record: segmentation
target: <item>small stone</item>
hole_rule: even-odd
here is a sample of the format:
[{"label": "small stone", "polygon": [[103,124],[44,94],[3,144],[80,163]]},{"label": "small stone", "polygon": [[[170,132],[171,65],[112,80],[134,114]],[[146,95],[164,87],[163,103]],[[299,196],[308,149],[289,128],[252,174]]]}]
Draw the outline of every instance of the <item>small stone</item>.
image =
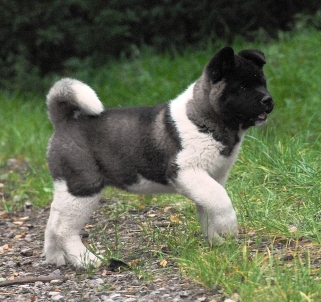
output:
[{"label": "small stone", "polygon": [[17,195],[13,197],[13,202],[17,203],[21,201],[21,197]]},{"label": "small stone", "polygon": [[296,232],[297,231],[297,227],[295,226],[290,226],[288,229],[289,232],[292,233]]},{"label": "small stone", "polygon": [[294,257],[291,253],[290,255],[286,255],[282,258],[281,259],[281,260],[286,261],[290,261],[294,259]]},{"label": "small stone", "polygon": [[88,280],[88,284],[91,288],[95,288],[102,284],[104,284],[104,280],[100,278],[92,280]]},{"label": "small stone", "polygon": [[234,293],[231,297],[232,300],[236,302],[240,302],[241,301],[241,297],[236,293]]},{"label": "small stone", "polygon": [[17,302],[25,302],[29,300],[26,300],[26,295],[24,294],[22,295],[18,295],[15,299],[14,301]]},{"label": "small stone", "polygon": [[29,257],[33,255],[33,250],[28,248],[21,250],[21,255],[28,257]]},{"label": "small stone", "polygon": [[65,297],[59,294],[52,297],[53,302],[54,301],[62,301],[64,298]]},{"label": "small stone", "polygon": [[51,284],[55,285],[60,284],[64,283],[63,282],[63,280],[55,279],[57,280],[51,280],[50,283]]},{"label": "small stone", "polygon": [[56,269],[56,270],[49,274],[49,276],[61,276],[61,272],[60,269]]},{"label": "small stone", "polygon": [[104,295],[103,294],[100,298],[102,302],[114,302],[114,300],[110,299],[108,296]]},{"label": "small stone", "polygon": [[33,240],[32,236],[28,234],[27,234],[24,239],[24,240],[28,242],[32,242]]},{"label": "small stone", "polygon": [[162,298],[163,299],[168,298],[165,300],[170,300],[169,297],[170,299],[170,295],[169,294],[165,294],[161,296]]},{"label": "small stone", "polygon": [[28,284],[27,286],[25,285],[21,285],[19,289],[19,293],[24,294],[30,293],[31,291]]},{"label": "small stone", "polygon": [[186,291],[181,292],[179,293],[180,297],[188,297],[189,295],[190,294]]},{"label": "small stone", "polygon": [[276,248],[273,250],[273,254],[282,254],[282,251]]},{"label": "small stone", "polygon": [[14,238],[15,234],[16,233],[12,231],[8,233],[7,236],[9,238]]},{"label": "small stone", "polygon": [[18,166],[18,160],[14,158],[11,158],[7,160],[7,165],[9,168],[13,168],[17,166]]},{"label": "small stone", "polygon": [[[0,180],[4,180],[8,179],[8,174],[6,173],[0,175]],[[2,184],[0,184],[0,186],[2,189],[4,185]]]},{"label": "small stone", "polygon": [[92,300],[92,297],[90,292],[87,292],[83,297],[85,301],[86,299],[90,301]]},{"label": "small stone", "polygon": [[52,291],[47,294],[50,296],[55,296],[61,294],[58,292]]},{"label": "small stone", "polygon": [[33,206],[31,202],[27,201],[28,202],[25,202],[24,206],[25,210],[31,209]]},{"label": "small stone", "polygon": [[32,264],[32,260],[28,259],[26,260],[22,262],[21,261],[21,265],[28,265]]},{"label": "small stone", "polygon": [[7,261],[6,265],[10,267],[15,267],[16,265],[16,263],[12,261]]}]

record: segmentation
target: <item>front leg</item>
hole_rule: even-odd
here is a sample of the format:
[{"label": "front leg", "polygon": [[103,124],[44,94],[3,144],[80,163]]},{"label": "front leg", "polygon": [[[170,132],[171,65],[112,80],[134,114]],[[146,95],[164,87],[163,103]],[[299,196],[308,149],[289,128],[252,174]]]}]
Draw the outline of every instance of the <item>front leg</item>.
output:
[{"label": "front leg", "polygon": [[203,233],[207,238],[210,243],[218,244],[223,241],[221,236],[231,235],[232,236],[237,236],[238,232],[237,221],[236,214],[225,188],[208,175],[206,171],[199,169],[187,169],[178,172],[178,176],[175,182],[175,185],[177,192],[187,197],[195,202],[198,212],[198,214]]}]

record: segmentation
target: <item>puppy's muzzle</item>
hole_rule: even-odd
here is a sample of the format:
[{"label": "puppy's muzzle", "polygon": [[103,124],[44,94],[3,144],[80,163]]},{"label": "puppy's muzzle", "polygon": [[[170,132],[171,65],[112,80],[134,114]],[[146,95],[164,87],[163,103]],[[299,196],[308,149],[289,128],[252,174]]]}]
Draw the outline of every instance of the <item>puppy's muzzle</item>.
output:
[{"label": "puppy's muzzle", "polygon": [[274,103],[272,98],[270,94],[265,95],[262,99],[261,102],[265,107],[265,113],[269,114],[273,109],[274,107]]}]

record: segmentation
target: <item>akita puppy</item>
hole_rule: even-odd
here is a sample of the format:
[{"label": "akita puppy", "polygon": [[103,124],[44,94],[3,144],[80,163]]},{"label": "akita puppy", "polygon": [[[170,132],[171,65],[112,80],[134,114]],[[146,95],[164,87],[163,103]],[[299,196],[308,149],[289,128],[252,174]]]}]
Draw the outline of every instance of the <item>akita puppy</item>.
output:
[{"label": "akita puppy", "polygon": [[264,54],[258,50],[244,50],[236,54],[231,47],[225,47],[216,53],[205,67],[201,77],[175,99],[161,105],[123,108],[104,109],[94,91],[87,85],[77,80],[65,78],[54,84],[47,96],[48,113],[55,130],[49,142],[47,157],[50,171],[54,181],[54,195],[49,219],[46,227],[44,251],[47,263],[62,265],[67,261],[77,267],[83,267],[91,263],[97,266],[101,261],[85,248],[79,235],[81,229],[94,210],[98,208],[102,190],[107,186],[113,186],[131,192],[147,194],[162,193],[177,193],[185,195],[195,203],[203,233],[210,243],[219,241],[226,235],[236,236],[238,232],[237,219],[230,199],[224,187],[230,170],[236,159],[246,130],[250,127],[263,124],[273,108],[273,100],[267,89],[266,80],[262,69],[265,62]]}]

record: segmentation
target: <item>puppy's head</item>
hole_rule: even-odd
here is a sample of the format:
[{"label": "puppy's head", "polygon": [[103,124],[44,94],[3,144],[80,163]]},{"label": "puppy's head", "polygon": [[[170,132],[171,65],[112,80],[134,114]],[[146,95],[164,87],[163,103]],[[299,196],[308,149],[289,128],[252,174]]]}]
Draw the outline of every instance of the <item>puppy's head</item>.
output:
[{"label": "puppy's head", "polygon": [[215,111],[227,124],[237,126],[241,125],[244,130],[251,126],[263,124],[267,119],[267,114],[271,112],[274,106],[272,98],[267,89],[266,80],[263,70],[263,66],[265,63],[265,56],[260,50],[244,50],[236,54],[231,47],[224,47],[214,56],[204,69],[203,78],[204,83],[203,88],[205,89],[204,94]]}]

